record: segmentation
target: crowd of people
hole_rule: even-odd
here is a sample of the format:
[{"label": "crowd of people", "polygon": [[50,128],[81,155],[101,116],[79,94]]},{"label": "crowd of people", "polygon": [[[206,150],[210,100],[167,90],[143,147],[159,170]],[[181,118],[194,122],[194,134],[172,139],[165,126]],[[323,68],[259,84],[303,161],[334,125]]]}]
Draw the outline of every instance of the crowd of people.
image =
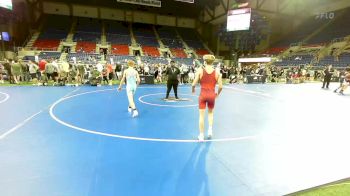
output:
[{"label": "crowd of people", "polygon": [[[5,80],[12,84],[19,84],[27,82],[31,82],[35,85],[48,85],[50,84],[59,86],[70,85],[76,85],[89,84],[94,86],[107,85],[112,85],[114,80],[120,80],[124,71],[128,68],[126,62],[106,63],[103,64],[97,61],[91,61],[91,64],[87,64],[80,61],[75,62],[60,62],[56,59],[40,60],[39,62],[31,61],[5,59],[3,62],[0,62],[0,83],[4,83]],[[330,80],[339,81],[348,73],[344,70],[336,70],[329,66],[325,69],[312,69],[311,67],[301,66],[290,67],[286,68],[278,66],[268,66],[255,64],[237,67],[233,66],[229,67],[218,63],[214,66],[219,70],[222,75],[223,80],[227,83],[246,83],[249,76],[262,76],[262,83],[271,82],[301,83],[305,81],[320,81],[324,79],[323,88],[328,88]],[[164,64],[160,63],[154,64],[146,62],[138,62],[135,66],[135,70],[141,75],[153,75],[156,83],[164,83],[167,77],[166,71],[170,64]],[[192,65],[179,64],[174,62],[179,71],[179,85],[191,83],[195,78],[195,74],[202,65],[197,59]]]},{"label": "crowd of people", "polygon": [[[104,84],[112,85],[113,80],[120,80],[123,72],[127,67],[126,61],[124,62],[108,63],[101,63],[97,61],[92,61],[92,64],[87,64],[80,61],[75,63],[71,62],[59,62],[55,59],[41,60],[37,62],[30,60],[26,61],[22,60],[16,60],[6,59],[2,62],[0,62],[0,82],[4,83],[5,80],[12,84],[18,84],[31,82],[35,85],[47,85],[52,83],[54,85],[72,85],[89,84],[97,86]],[[153,75],[156,83],[163,83],[167,77],[166,71],[170,64],[153,64],[145,62],[147,63],[138,63],[135,67],[136,71],[141,75]],[[202,64],[198,62],[191,65],[180,64],[176,63],[176,66],[179,70],[179,85],[190,83],[194,80],[195,74],[197,70]],[[229,75],[228,67],[224,66],[221,70],[225,77]]]}]

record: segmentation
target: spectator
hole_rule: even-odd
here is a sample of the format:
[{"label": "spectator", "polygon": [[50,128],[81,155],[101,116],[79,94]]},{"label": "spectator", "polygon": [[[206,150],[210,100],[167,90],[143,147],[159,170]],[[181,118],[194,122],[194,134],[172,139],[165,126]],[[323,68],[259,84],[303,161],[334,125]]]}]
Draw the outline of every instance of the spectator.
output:
[{"label": "spectator", "polygon": [[4,67],[7,73],[7,77],[9,82],[11,83],[9,84],[13,84],[14,82],[12,71],[10,61],[12,60],[9,60],[5,59]]},{"label": "spectator", "polygon": [[17,60],[15,60],[11,67],[12,70],[11,71],[13,75],[15,85],[16,83],[17,85],[20,81],[20,78],[22,74],[22,68],[20,64],[19,64]]},{"label": "spectator", "polygon": [[29,71],[31,79],[32,82],[36,83],[38,81],[37,78],[37,73],[39,68],[38,65],[37,65],[32,61],[30,61],[29,64]]},{"label": "spectator", "polygon": [[3,84],[4,82],[3,78],[4,68],[3,64],[0,62],[0,84]]}]

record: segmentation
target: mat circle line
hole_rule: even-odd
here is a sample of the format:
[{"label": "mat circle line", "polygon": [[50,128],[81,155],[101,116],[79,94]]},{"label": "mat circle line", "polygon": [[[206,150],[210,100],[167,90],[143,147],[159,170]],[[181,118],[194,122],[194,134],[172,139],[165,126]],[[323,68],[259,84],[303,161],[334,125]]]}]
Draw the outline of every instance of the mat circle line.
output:
[{"label": "mat circle line", "polygon": [[0,92],[0,94],[4,95],[6,97],[2,100],[0,100],[0,104],[6,102],[10,97],[10,95],[6,93],[2,92]]},{"label": "mat circle line", "polygon": [[[148,105],[150,105],[160,107],[169,107],[178,108],[191,107],[195,107],[199,105],[197,104],[180,105],[161,104],[159,104],[147,102],[143,100],[143,98],[156,95],[164,95],[164,93],[156,93],[152,94],[148,94],[141,96],[140,96],[138,100],[142,103]],[[198,98],[198,96],[197,95],[183,94],[178,94],[181,95],[185,95],[194,97]]]},{"label": "mat circle line", "polygon": [[[49,110],[50,117],[57,122],[62,125],[73,129],[77,131],[87,133],[104,136],[125,139],[143,141],[159,142],[178,143],[196,143],[200,142],[196,139],[173,139],[151,138],[146,138],[142,137],[128,136],[116,134],[111,134],[98,131],[94,130],[91,130],[76,126],[68,123],[60,119],[54,114],[54,110],[56,106],[65,101],[74,97],[77,97],[83,95],[102,92],[106,91],[117,90],[115,89],[105,89],[103,90],[99,90],[86,92],[73,95],[62,98],[58,100],[53,104],[51,106]],[[204,142],[224,142],[235,141],[250,140],[255,139],[259,137],[259,135],[252,135],[250,136],[234,137],[226,138],[222,138],[207,140],[202,141]],[[149,87],[147,88],[151,88],[153,87]]]}]

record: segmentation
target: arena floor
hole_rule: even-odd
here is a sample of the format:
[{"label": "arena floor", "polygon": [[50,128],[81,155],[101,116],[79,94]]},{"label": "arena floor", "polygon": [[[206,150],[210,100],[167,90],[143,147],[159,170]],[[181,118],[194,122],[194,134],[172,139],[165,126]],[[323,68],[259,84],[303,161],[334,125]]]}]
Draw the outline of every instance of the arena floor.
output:
[{"label": "arena floor", "polygon": [[201,143],[197,142],[198,128],[197,95],[191,95],[189,86],[180,86],[180,96],[189,100],[178,102],[163,102],[165,86],[141,86],[136,94],[139,117],[133,119],[127,111],[127,102],[125,90],[117,94],[115,87],[0,87],[0,196],[83,196],[150,195],[176,196],[180,195],[199,196],[213,195],[218,196],[283,195],[341,179],[350,177],[349,139],[350,135],[349,122],[350,95],[340,96],[329,90],[322,90],[319,84],[286,85],[282,84],[226,85],[221,97],[217,100],[215,114],[214,137],[212,141]]}]

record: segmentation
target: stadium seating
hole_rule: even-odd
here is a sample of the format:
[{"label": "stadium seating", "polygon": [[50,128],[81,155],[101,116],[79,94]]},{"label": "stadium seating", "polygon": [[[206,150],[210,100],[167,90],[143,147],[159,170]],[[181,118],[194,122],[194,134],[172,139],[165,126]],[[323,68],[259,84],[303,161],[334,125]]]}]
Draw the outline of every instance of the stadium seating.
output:
[{"label": "stadium seating", "polygon": [[211,54],[210,53],[208,50],[204,49],[198,49],[200,50],[196,50],[197,55],[202,56],[207,54]]},{"label": "stadium seating", "polygon": [[34,44],[33,43],[33,47],[35,47],[39,49],[40,50],[57,50],[58,47],[60,43],[60,40],[53,40],[47,39],[49,40],[39,39],[41,40],[36,40]]},{"label": "stadium seating", "polygon": [[80,17],[79,19],[78,17],[76,28],[76,32],[90,32],[97,33],[101,34],[102,30],[101,23],[101,21],[97,19],[87,18]]},{"label": "stadium seating", "polygon": [[[60,58],[61,54],[60,52],[41,52],[38,56],[39,60],[45,59],[46,60],[50,59],[54,59],[56,60]],[[23,60],[28,60],[35,61],[35,56],[27,56],[23,57]]]},{"label": "stadium seating", "polygon": [[171,53],[172,53],[174,57],[183,58],[187,58],[187,55],[182,48],[173,48],[171,49]]},{"label": "stadium seating", "polygon": [[145,56],[149,56],[158,57],[160,56],[159,50],[155,47],[149,46],[142,46],[142,49]]},{"label": "stadium seating", "polygon": [[192,29],[184,28],[178,28],[178,31],[181,36],[186,43],[190,48],[194,49],[197,54],[197,55],[201,56],[205,54],[209,54],[210,52],[206,49],[205,48],[202,42],[199,38],[199,36],[196,30]]},{"label": "stadium seating", "polygon": [[107,61],[111,63],[111,60],[109,59],[113,59],[113,62],[116,63],[126,62],[128,60],[132,60],[136,62],[136,58],[135,56],[121,55],[108,55],[107,57]]},{"label": "stadium seating", "polygon": [[348,53],[344,53],[346,54],[342,54],[337,58],[333,56],[327,56],[319,61],[319,62],[314,65],[323,67],[321,66],[333,65],[335,67],[346,67],[350,65],[350,54]]},{"label": "stadium seating", "polygon": [[86,49],[88,49],[90,50],[88,45],[93,45],[91,44],[86,44],[88,42],[92,42],[95,43],[100,41],[101,39],[101,34],[102,30],[101,23],[100,21],[96,19],[84,18],[78,18],[76,29],[76,31],[74,35],[73,40],[79,42],[77,43],[82,42],[81,45],[84,45],[83,47],[85,48],[85,46],[86,45]]},{"label": "stadium seating", "polygon": [[76,32],[74,35],[73,40],[76,41],[90,42],[94,42],[95,43],[100,41],[101,39],[101,34],[97,33],[89,32]]},{"label": "stadium seating", "polygon": [[127,24],[125,23],[120,22],[116,21],[106,20],[105,23],[105,30],[106,34],[126,35],[129,36],[130,36],[130,32]]},{"label": "stadium seating", "polygon": [[180,39],[174,39],[162,38],[161,40],[164,45],[165,46],[169,48],[184,48],[184,47]]},{"label": "stadium seating", "polygon": [[71,24],[70,17],[66,16],[46,15],[46,22],[44,23],[42,32],[39,35],[38,39],[34,42],[33,47],[35,47],[39,49],[40,50],[57,50],[61,40],[66,38],[70,29]]},{"label": "stadium seating", "polygon": [[126,45],[130,45],[131,43],[131,37],[127,35],[123,35],[111,34],[107,34],[106,36],[107,42],[111,43],[112,44]]},{"label": "stadium seating", "polygon": [[95,53],[96,51],[96,43],[90,42],[79,42],[81,41],[77,42],[76,49],[76,51],[80,53],[80,52],[87,53]]},{"label": "stadium seating", "polygon": [[92,64],[96,63],[93,61],[96,61],[101,60],[101,56],[99,54],[95,54],[79,53],[69,53],[67,57],[67,59],[69,62],[73,62],[73,57],[77,58],[76,59],[76,61],[80,61],[88,64],[90,63]]},{"label": "stadium seating", "polygon": [[143,56],[142,58],[141,56],[141,60],[143,63],[156,64],[168,64],[168,60],[165,58],[161,57],[157,57]]},{"label": "stadium seating", "polygon": [[193,60],[195,59],[192,58],[175,58],[171,59],[173,60],[179,65],[183,64],[188,65],[192,65],[193,64]]},{"label": "stadium seating", "polygon": [[128,45],[124,45],[112,44],[111,48],[111,52],[112,54],[121,55],[129,55],[129,47]]},{"label": "stadium seating", "polygon": [[110,44],[126,45],[130,45],[131,43],[131,38],[129,29],[125,23],[121,23],[116,21],[107,21],[105,22],[106,32],[106,36],[107,42],[112,43]]},{"label": "stadium seating", "polygon": [[56,59],[56,60],[60,58],[61,54],[61,52],[41,52],[39,55],[39,59],[46,59],[44,60],[51,59]]},{"label": "stadium seating", "polygon": [[146,46],[159,47],[159,45],[158,40],[157,40],[152,27],[151,25],[141,24],[135,23],[137,24],[133,24],[133,30],[137,43],[141,45],[142,46]]},{"label": "stadium seating", "polygon": [[294,66],[305,65],[309,65],[314,58],[314,56],[313,55],[305,54],[301,54],[299,55],[292,55],[294,56],[284,58],[279,61],[275,62],[274,65],[279,66]]}]

